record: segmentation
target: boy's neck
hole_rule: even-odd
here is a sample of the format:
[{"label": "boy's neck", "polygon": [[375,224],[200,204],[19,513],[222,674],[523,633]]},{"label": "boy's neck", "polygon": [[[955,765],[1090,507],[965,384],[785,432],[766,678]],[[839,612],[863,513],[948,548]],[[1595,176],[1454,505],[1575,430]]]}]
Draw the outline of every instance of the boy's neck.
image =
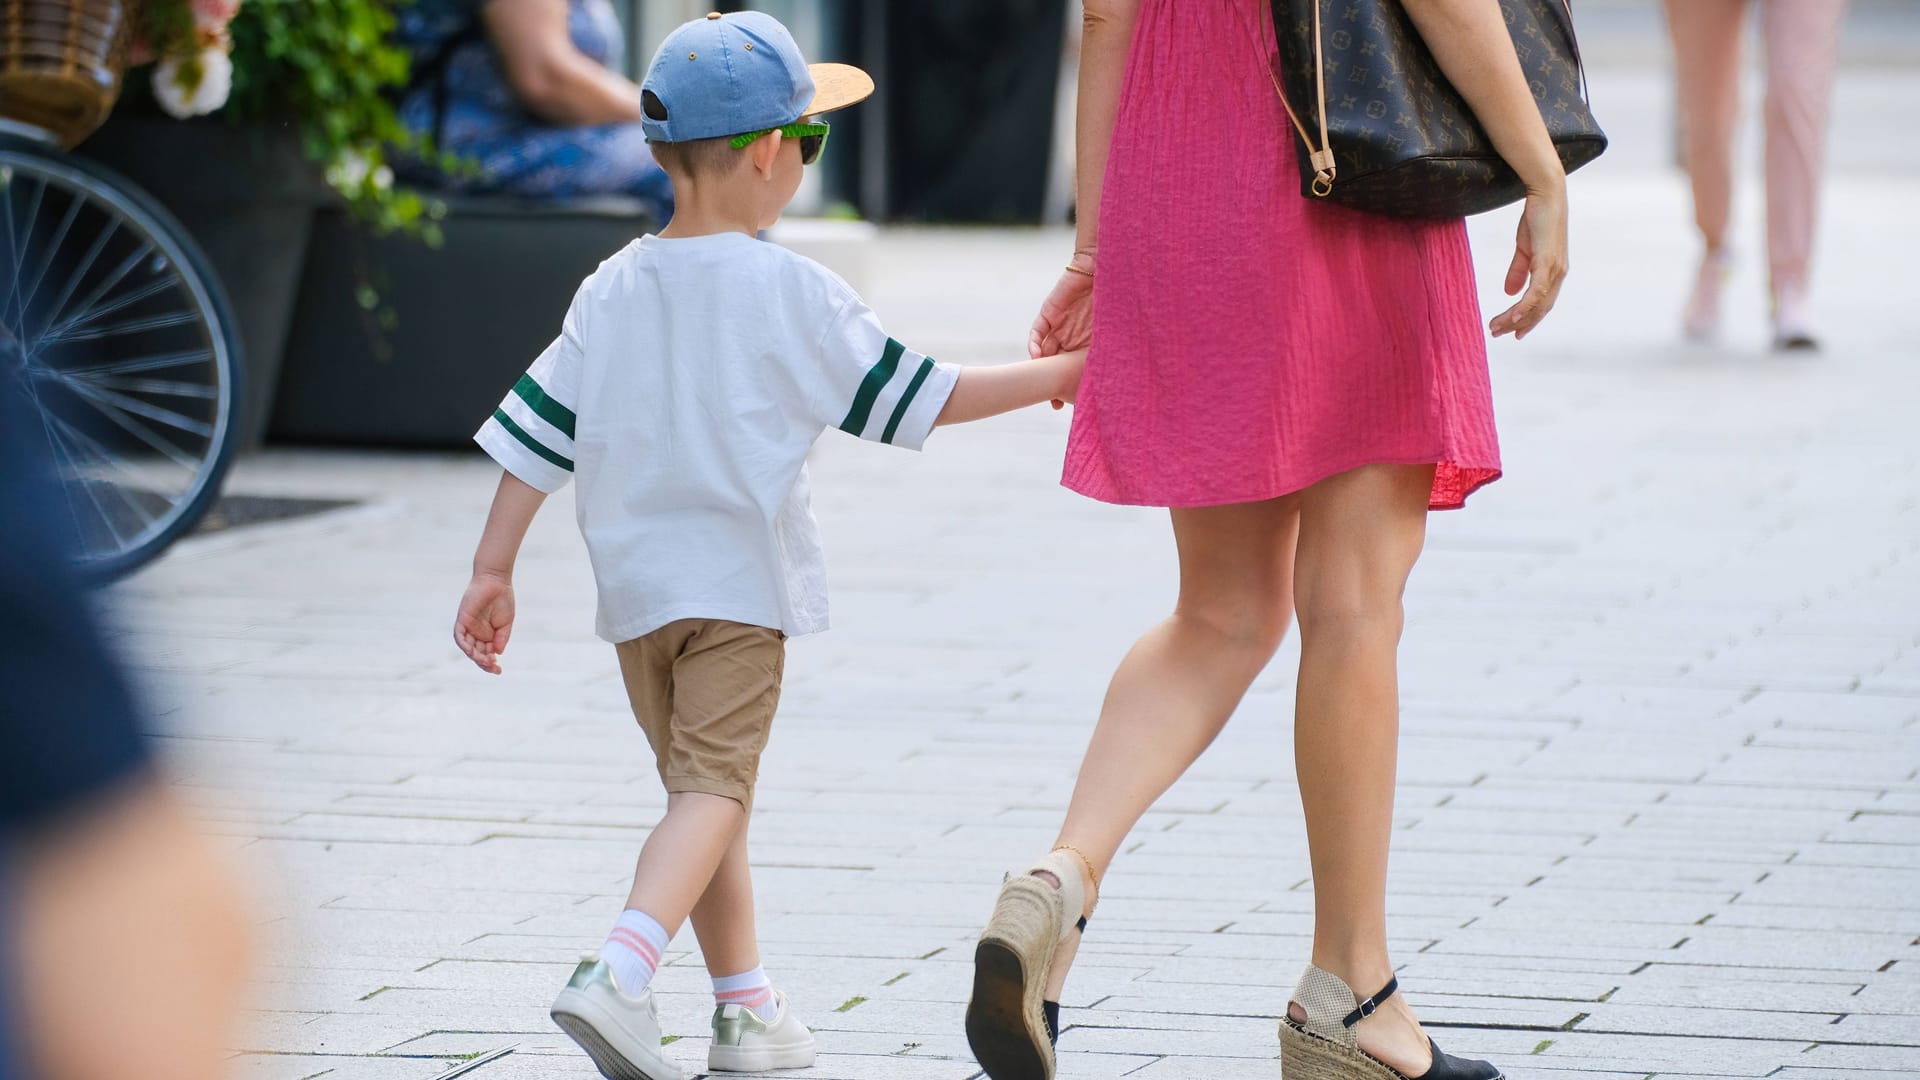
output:
[{"label": "boy's neck", "polygon": [[674,212],[668,222],[657,235],[667,239],[699,237],[735,232],[752,237],[760,233],[757,211],[741,209],[741,201],[711,197],[690,185],[676,193]]}]

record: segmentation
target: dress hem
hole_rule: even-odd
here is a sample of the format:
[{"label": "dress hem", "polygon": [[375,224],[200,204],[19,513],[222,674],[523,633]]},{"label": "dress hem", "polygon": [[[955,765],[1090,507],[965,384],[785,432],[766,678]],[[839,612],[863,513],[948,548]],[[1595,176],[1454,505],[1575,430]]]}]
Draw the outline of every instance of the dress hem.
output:
[{"label": "dress hem", "polygon": [[1062,474],[1061,486],[1089,498],[1112,505],[1166,508],[1200,508],[1267,501],[1303,491],[1322,481],[1352,470],[1372,465],[1428,465],[1452,467],[1467,481],[1460,489],[1457,499],[1436,501],[1430,497],[1428,509],[1434,511],[1463,509],[1467,499],[1484,487],[1502,477],[1504,471],[1498,466],[1465,465],[1443,458],[1424,456],[1413,459],[1367,457],[1355,462],[1321,472],[1297,486],[1270,492],[1194,498],[1154,498],[1141,495],[1121,495],[1110,485],[1084,481],[1071,474]]}]

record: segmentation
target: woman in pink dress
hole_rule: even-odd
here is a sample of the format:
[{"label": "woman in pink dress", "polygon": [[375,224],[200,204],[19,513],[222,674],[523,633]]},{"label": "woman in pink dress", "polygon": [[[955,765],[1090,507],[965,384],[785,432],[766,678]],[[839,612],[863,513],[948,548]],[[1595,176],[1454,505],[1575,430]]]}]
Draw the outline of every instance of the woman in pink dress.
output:
[{"label": "woman in pink dress", "polygon": [[[1297,615],[1301,634],[1294,749],[1309,841],[1316,915],[1312,955],[1280,1030],[1287,1079],[1497,1078],[1495,1067],[1440,1054],[1394,987],[1384,908],[1398,725],[1396,662],[1403,588],[1422,547],[1428,510],[1455,508],[1500,473],[1483,334],[1464,222],[1393,219],[1305,201],[1298,193],[1294,135],[1265,67],[1275,48],[1267,0],[1087,0],[1078,113],[1079,231],[1072,261],[1044,305],[1029,346],[1036,355],[1092,344],[1066,457],[1064,484],[1101,501],[1170,507],[1179,558],[1180,592],[1174,614],[1141,637],[1113,677],[1054,852],[1006,883],[979,946],[966,1027],[973,1050],[992,1080],[1046,1080],[1053,1075],[1058,997],[1106,868],[1133,824],[1214,739]],[[1566,268],[1566,181],[1494,0],[1403,0],[1439,62],[1528,187],[1506,291],[1526,295],[1490,322],[1492,333],[1525,336],[1551,309]]]}]

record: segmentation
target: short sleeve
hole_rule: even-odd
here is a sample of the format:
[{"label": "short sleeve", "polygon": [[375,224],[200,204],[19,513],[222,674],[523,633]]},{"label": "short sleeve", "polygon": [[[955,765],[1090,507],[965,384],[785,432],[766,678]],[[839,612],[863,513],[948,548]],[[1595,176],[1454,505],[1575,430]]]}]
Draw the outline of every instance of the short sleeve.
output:
[{"label": "short sleeve", "polygon": [[940,364],[890,338],[871,309],[856,297],[848,299],[834,318],[822,342],[819,357],[822,384],[818,389],[818,414],[823,424],[868,440],[918,450],[924,444],[955,385],[959,369],[954,365]]},{"label": "short sleeve", "polygon": [[551,494],[566,485],[574,470],[576,414],[582,360],[583,306],[588,294],[584,285],[565,317],[560,335],[546,348],[517,382],[477,433],[474,440],[508,472],[538,490]]}]

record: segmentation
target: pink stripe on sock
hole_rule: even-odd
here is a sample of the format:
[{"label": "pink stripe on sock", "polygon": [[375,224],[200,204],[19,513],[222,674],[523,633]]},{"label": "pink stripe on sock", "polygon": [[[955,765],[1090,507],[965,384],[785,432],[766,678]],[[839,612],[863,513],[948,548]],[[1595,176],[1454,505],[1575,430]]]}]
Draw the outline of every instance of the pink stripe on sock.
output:
[{"label": "pink stripe on sock", "polygon": [[649,965],[658,968],[659,954],[651,944],[634,932],[623,927],[616,927],[609,933],[609,940],[627,947],[642,957]]}]

